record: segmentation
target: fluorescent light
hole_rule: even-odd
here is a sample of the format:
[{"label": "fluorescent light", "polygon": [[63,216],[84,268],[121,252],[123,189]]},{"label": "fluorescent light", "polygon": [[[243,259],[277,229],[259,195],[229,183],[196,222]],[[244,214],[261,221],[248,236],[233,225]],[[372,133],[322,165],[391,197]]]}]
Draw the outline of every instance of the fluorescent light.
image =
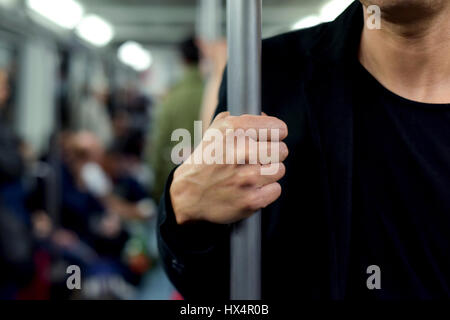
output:
[{"label": "fluorescent light", "polygon": [[320,19],[324,22],[329,22],[335,20],[350,4],[354,2],[354,0],[331,0],[331,1],[324,5],[321,10],[320,13]]},{"label": "fluorescent light", "polygon": [[27,0],[26,5],[33,11],[37,13],[41,16],[54,23],[61,27],[68,29],[73,29],[79,23],[82,18],[84,13],[84,9],[77,1],[73,0]]},{"label": "fluorescent light", "polygon": [[310,15],[312,16],[308,16],[300,20],[292,26],[292,30],[296,30],[303,29],[307,28],[312,27],[321,23],[321,21],[319,17],[314,15]]},{"label": "fluorescent light", "polygon": [[[99,47],[107,45],[114,37],[114,30],[111,24],[110,24],[102,18],[96,15],[91,14],[84,17],[78,25],[76,31],[77,35],[88,42],[94,45]],[[42,1],[38,0],[36,1]]]},{"label": "fluorescent light", "polygon": [[121,45],[118,51],[118,57],[121,62],[133,68],[137,71],[141,72],[147,70],[151,65],[153,61],[152,57],[150,52],[144,48],[139,43],[132,41],[128,41]]}]

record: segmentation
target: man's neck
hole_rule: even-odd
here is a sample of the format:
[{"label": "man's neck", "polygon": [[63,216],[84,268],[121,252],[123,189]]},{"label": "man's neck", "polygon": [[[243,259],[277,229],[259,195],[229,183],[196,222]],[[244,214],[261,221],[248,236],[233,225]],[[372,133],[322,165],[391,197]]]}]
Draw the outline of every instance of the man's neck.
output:
[{"label": "man's neck", "polygon": [[[450,103],[450,4],[434,12],[430,12],[425,16],[418,16],[414,19],[392,19],[388,13],[384,19],[382,14],[381,30],[370,30],[365,26],[362,35],[359,57],[361,63],[380,83],[393,92],[401,96],[414,101],[428,103]],[[365,13],[367,19],[366,8]]]}]

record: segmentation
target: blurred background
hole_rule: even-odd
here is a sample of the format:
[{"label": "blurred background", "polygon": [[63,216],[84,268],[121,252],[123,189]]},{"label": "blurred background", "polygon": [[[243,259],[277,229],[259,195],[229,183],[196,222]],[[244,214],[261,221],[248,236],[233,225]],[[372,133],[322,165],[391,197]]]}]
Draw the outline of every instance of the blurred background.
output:
[{"label": "blurred background", "polygon": [[[192,132],[194,120],[203,120],[206,125],[210,122],[217,102],[217,93],[227,58],[225,1],[217,0],[0,0],[0,299],[181,299],[166,277],[159,262],[155,235],[157,206],[167,177],[174,166],[170,160],[172,130],[185,128]],[[263,0],[263,33],[265,37],[334,20],[352,0]],[[81,267],[82,290],[68,291],[66,269],[70,264]]]}]

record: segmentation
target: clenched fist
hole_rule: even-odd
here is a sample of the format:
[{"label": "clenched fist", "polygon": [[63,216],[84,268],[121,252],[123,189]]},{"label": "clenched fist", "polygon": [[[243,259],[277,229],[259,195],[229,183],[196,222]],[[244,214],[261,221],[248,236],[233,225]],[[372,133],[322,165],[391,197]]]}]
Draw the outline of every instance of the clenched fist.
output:
[{"label": "clenched fist", "polygon": [[[206,221],[219,224],[229,224],[247,218],[260,209],[265,208],[281,196],[281,187],[278,182],[285,174],[285,167],[282,162],[288,157],[288,149],[283,140],[287,137],[288,131],[286,124],[282,121],[274,117],[245,115],[241,116],[231,116],[226,112],[218,115],[206,133],[201,143],[184,163],[176,169],[170,191],[170,195],[178,225],[198,221]],[[223,161],[217,161],[213,163],[206,161],[194,161],[205,157],[201,154],[205,150],[211,150],[211,144],[223,146],[223,153],[216,149],[213,155],[216,160],[223,157]],[[219,144],[217,139],[224,139]],[[269,164],[268,158],[272,159]]]}]

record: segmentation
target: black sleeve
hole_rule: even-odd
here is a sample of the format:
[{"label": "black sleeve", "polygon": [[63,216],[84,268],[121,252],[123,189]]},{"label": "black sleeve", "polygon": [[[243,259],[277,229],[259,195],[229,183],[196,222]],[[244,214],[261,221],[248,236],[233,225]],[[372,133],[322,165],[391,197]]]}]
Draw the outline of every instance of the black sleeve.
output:
[{"label": "black sleeve", "polygon": [[[189,225],[180,226],[176,222],[169,191],[173,177],[173,171],[169,176],[159,208],[158,227],[158,246],[165,269],[170,279],[182,295],[188,300],[197,299],[207,300],[212,299],[229,299],[229,259],[230,253],[229,246],[230,226],[213,224],[205,222]],[[225,95],[224,80],[220,92],[220,102],[218,108],[218,112],[226,111],[226,101],[222,100]]]},{"label": "black sleeve", "polygon": [[220,88],[219,93],[219,100],[215,115],[219,114],[219,113],[227,111],[228,106],[227,99],[227,69],[225,69],[224,74]]}]

